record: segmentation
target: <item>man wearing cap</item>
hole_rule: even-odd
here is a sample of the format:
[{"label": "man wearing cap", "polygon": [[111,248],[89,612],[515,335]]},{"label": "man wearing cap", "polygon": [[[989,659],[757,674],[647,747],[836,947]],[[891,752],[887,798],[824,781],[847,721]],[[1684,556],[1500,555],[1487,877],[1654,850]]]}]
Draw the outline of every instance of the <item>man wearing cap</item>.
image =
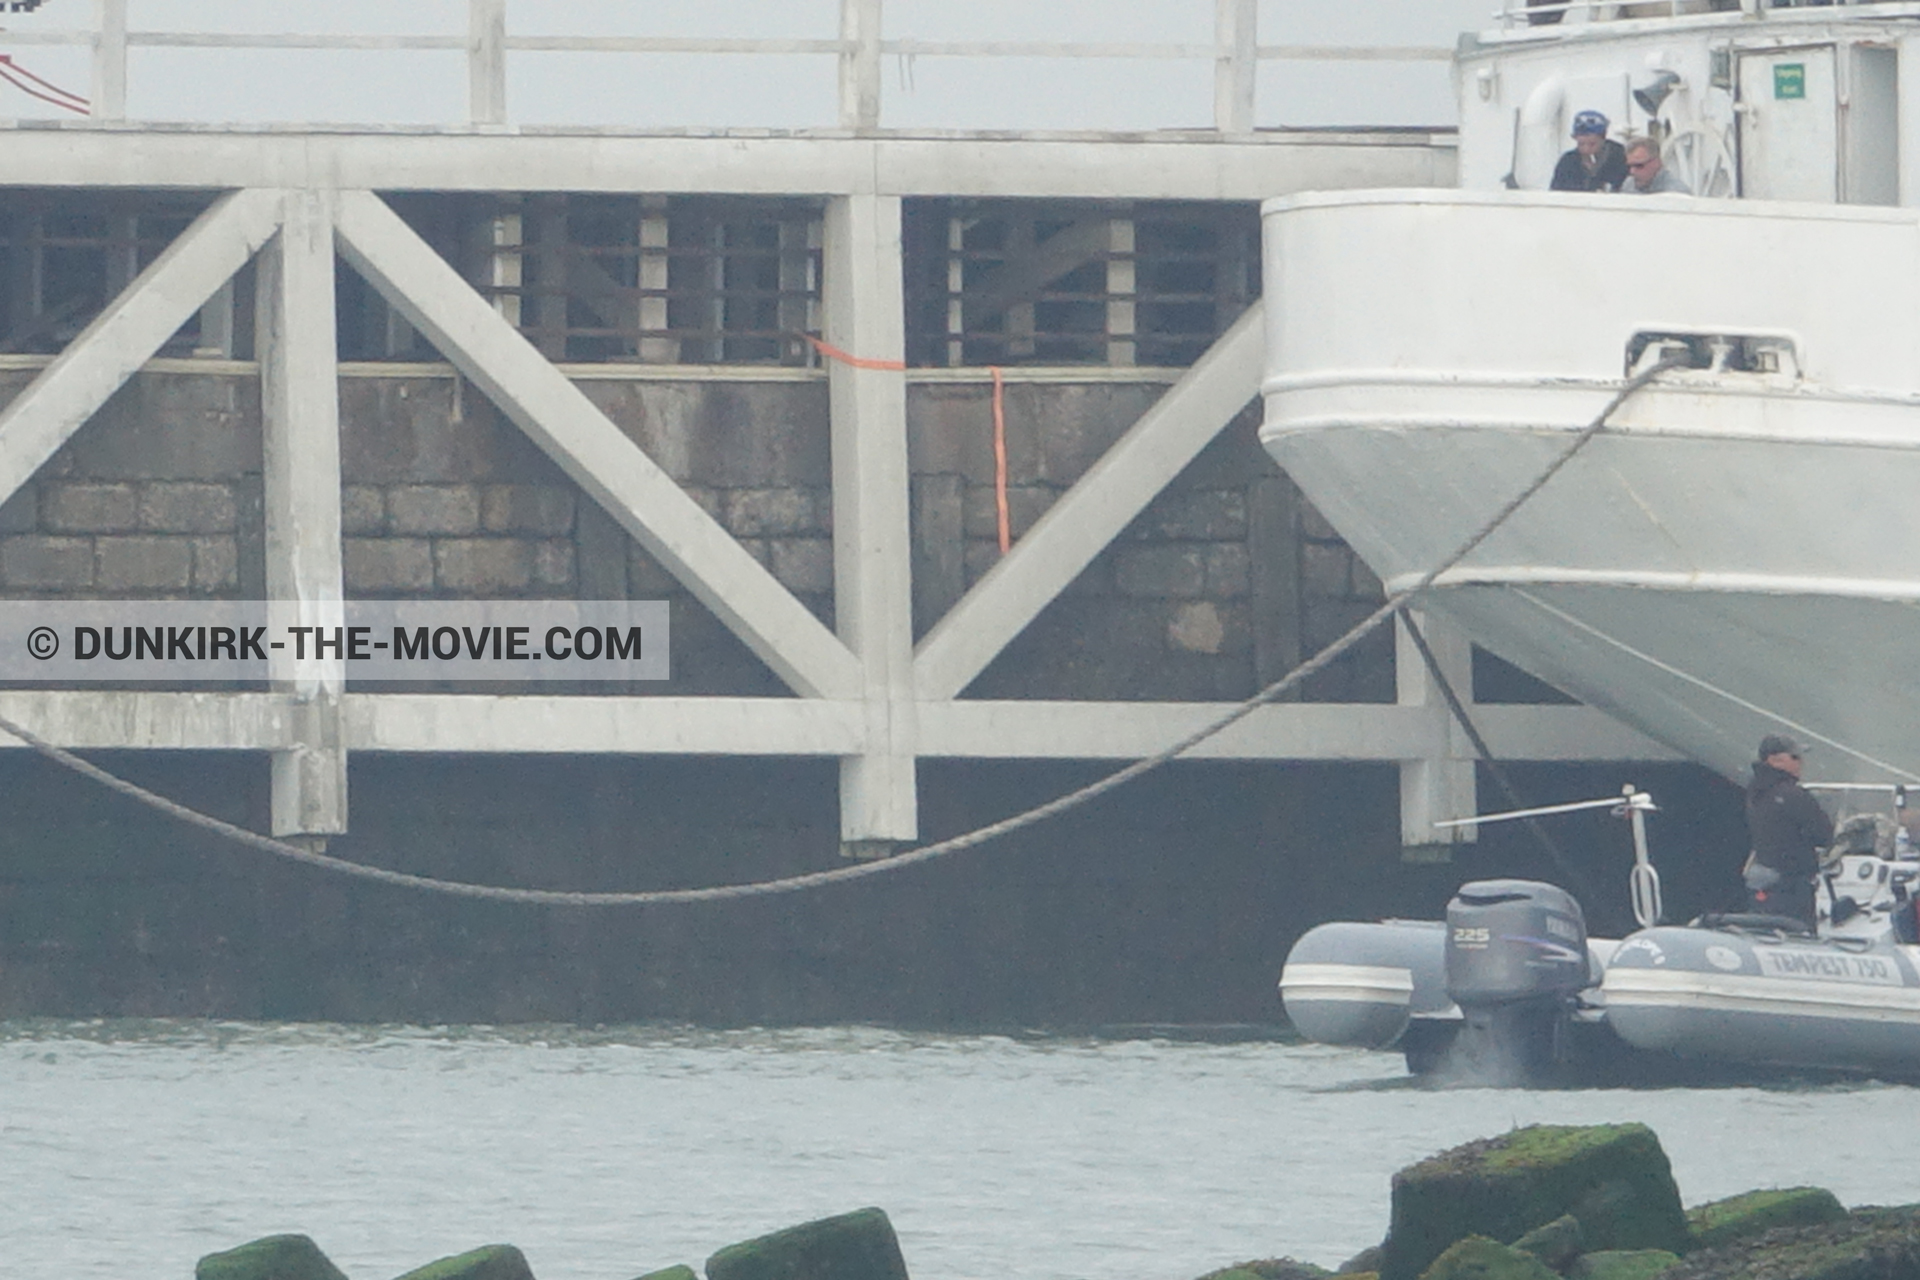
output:
[{"label": "man wearing cap", "polygon": [[1625,151],[1621,144],[1607,138],[1609,119],[1598,111],[1584,110],[1575,114],[1571,131],[1576,146],[1561,155],[1549,187],[1554,191],[1607,192],[1618,191],[1628,176]]},{"label": "man wearing cap", "polygon": [[1833,841],[1833,823],[1816,799],[1798,783],[1802,768],[1802,749],[1792,738],[1769,734],[1760,741],[1746,796],[1747,817],[1753,849],[1743,873],[1755,912],[1801,918],[1811,929],[1815,924],[1814,879],[1820,850]]}]

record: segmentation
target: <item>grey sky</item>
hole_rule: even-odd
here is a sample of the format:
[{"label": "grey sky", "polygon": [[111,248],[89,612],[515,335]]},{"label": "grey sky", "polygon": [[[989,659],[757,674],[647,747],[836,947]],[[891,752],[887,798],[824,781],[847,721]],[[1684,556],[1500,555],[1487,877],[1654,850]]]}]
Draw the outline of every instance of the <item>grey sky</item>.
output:
[{"label": "grey sky", "polygon": [[[323,121],[377,124],[450,123],[463,119],[466,85],[463,55],[437,52],[252,50],[243,52],[148,48],[131,54],[129,111],[136,119]],[[620,55],[516,52],[509,59],[509,113],[519,124],[793,127],[832,125],[836,107],[833,58],[821,56]],[[882,123],[899,128],[1103,128],[1203,127],[1211,123],[1211,66],[1205,61],[887,58]],[[1109,0],[887,0],[888,39],[1210,42],[1214,0],[1156,0],[1124,6]],[[1262,64],[1257,121],[1259,125],[1451,125],[1454,114],[1445,63],[1288,61]],[[831,38],[837,33],[838,0],[509,0],[509,31],[514,33]],[[466,0],[129,0],[134,30],[464,34]],[[1489,25],[1496,0],[1260,0],[1261,43],[1452,46],[1459,32]],[[0,51],[68,89],[86,93],[89,61],[83,49],[8,45],[0,32]],[[93,19],[87,0],[48,0],[37,13],[0,15],[0,26],[21,30],[83,30]],[[0,116],[51,117],[62,113],[0,85]]]}]

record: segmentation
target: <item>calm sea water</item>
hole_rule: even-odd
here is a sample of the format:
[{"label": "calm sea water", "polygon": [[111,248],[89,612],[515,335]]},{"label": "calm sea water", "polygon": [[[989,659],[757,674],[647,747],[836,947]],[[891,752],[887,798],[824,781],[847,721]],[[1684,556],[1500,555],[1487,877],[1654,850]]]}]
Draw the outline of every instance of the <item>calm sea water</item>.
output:
[{"label": "calm sea water", "polygon": [[500,1240],[524,1248],[540,1280],[624,1280],[768,1230],[871,1203],[889,1211],[915,1280],[1186,1280],[1236,1260],[1284,1254],[1333,1265],[1382,1236],[1391,1171],[1434,1150],[1524,1123],[1645,1120],[1661,1135],[1689,1203],[1764,1185],[1822,1184],[1850,1203],[1920,1201],[1919,1089],[1875,1084],[1593,1092],[1429,1091],[1401,1086],[1397,1057],[1287,1044],[929,1035],[861,1028],[727,1033],[669,1029],[429,1029],[148,1022],[0,1023],[0,1241],[9,1280],[189,1280],[196,1257],[273,1231],[310,1233],[354,1280],[382,1280],[445,1254]]}]

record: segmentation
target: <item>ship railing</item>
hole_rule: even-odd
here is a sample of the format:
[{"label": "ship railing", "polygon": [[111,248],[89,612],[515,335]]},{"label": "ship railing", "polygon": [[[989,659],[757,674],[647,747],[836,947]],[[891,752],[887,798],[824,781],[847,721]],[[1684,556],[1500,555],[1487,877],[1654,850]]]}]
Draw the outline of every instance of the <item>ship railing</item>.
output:
[{"label": "ship railing", "polygon": [[512,0],[513,16],[525,21],[509,23],[509,0],[467,0],[466,31],[423,34],[264,33],[157,30],[130,23],[129,0],[93,0],[93,30],[0,29],[0,55],[25,46],[76,46],[91,50],[91,92],[60,92],[67,110],[103,123],[128,119],[129,51],[152,49],[239,50],[411,51],[465,55],[468,91],[464,123],[480,126],[514,124],[508,102],[509,64],[518,57],[560,54],[799,56],[816,60],[824,76],[837,66],[838,128],[863,131],[882,127],[884,59],[895,58],[905,81],[915,59],[1112,59],[1169,63],[1211,62],[1213,69],[1213,118],[1220,132],[1246,134],[1255,129],[1256,92],[1261,66],[1275,62],[1448,63],[1452,47],[1412,45],[1261,44],[1257,35],[1259,0],[1216,0],[1210,37],[1187,42],[1099,41],[977,41],[882,38],[884,0],[838,0],[838,35],[815,38],[766,38],[537,34],[524,30],[550,19],[539,0]]},{"label": "ship railing", "polygon": [[1756,16],[1775,9],[1822,7],[1854,7],[1887,2],[1883,0],[1509,0],[1497,15],[1503,29],[1652,18],[1670,18],[1722,12]]}]

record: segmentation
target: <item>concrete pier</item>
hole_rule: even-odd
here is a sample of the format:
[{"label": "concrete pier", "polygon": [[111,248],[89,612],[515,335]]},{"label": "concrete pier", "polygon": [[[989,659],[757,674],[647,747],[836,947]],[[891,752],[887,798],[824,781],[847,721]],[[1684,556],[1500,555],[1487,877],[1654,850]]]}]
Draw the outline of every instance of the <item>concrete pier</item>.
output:
[{"label": "concrete pier", "polygon": [[[809,132],[514,131],[501,0],[473,0],[469,124],[369,130],[129,123],[124,7],[108,0],[95,48],[94,118],[1,128],[0,595],[15,598],[274,598],[323,620],[353,597],[653,599],[672,602],[672,679],[657,685],[566,690],[355,687],[337,663],[289,664],[257,690],[0,688],[0,713],[74,749],[219,761],[255,828],[406,860],[393,780],[501,779],[526,760],[548,806],[515,821],[568,823],[645,764],[713,788],[711,850],[770,840],[778,852],[673,864],[672,882],[707,883],[873,855],[1002,816],[1012,806],[979,787],[927,788],[927,772],[1069,781],[1089,766],[1150,755],[1290,668],[1378,603],[1379,586],[1252,440],[1261,351],[1256,201],[1318,187],[1449,185],[1453,140],[1436,132],[1253,130],[1251,2],[1222,0],[1215,130],[1140,134],[916,134],[886,129],[878,114],[879,3],[847,0],[840,58],[844,128]],[[1182,771],[1279,787],[1349,764],[1384,784],[1388,844],[1431,844],[1432,821],[1474,809],[1473,756],[1427,673],[1382,635],[1288,702],[1267,707],[1197,749]],[[1518,761],[1668,760],[1660,746],[1549,694],[1473,708],[1497,754]],[[808,817],[729,826],[757,761]],[[465,860],[440,843],[454,877],[536,883],[568,866]],[[1461,694],[1473,702],[1472,646],[1434,617],[1426,629]],[[595,858],[595,888],[657,883],[659,870]],[[0,1014],[46,1005],[18,983],[0,991]],[[13,787],[44,775],[22,760],[5,768]]]}]

